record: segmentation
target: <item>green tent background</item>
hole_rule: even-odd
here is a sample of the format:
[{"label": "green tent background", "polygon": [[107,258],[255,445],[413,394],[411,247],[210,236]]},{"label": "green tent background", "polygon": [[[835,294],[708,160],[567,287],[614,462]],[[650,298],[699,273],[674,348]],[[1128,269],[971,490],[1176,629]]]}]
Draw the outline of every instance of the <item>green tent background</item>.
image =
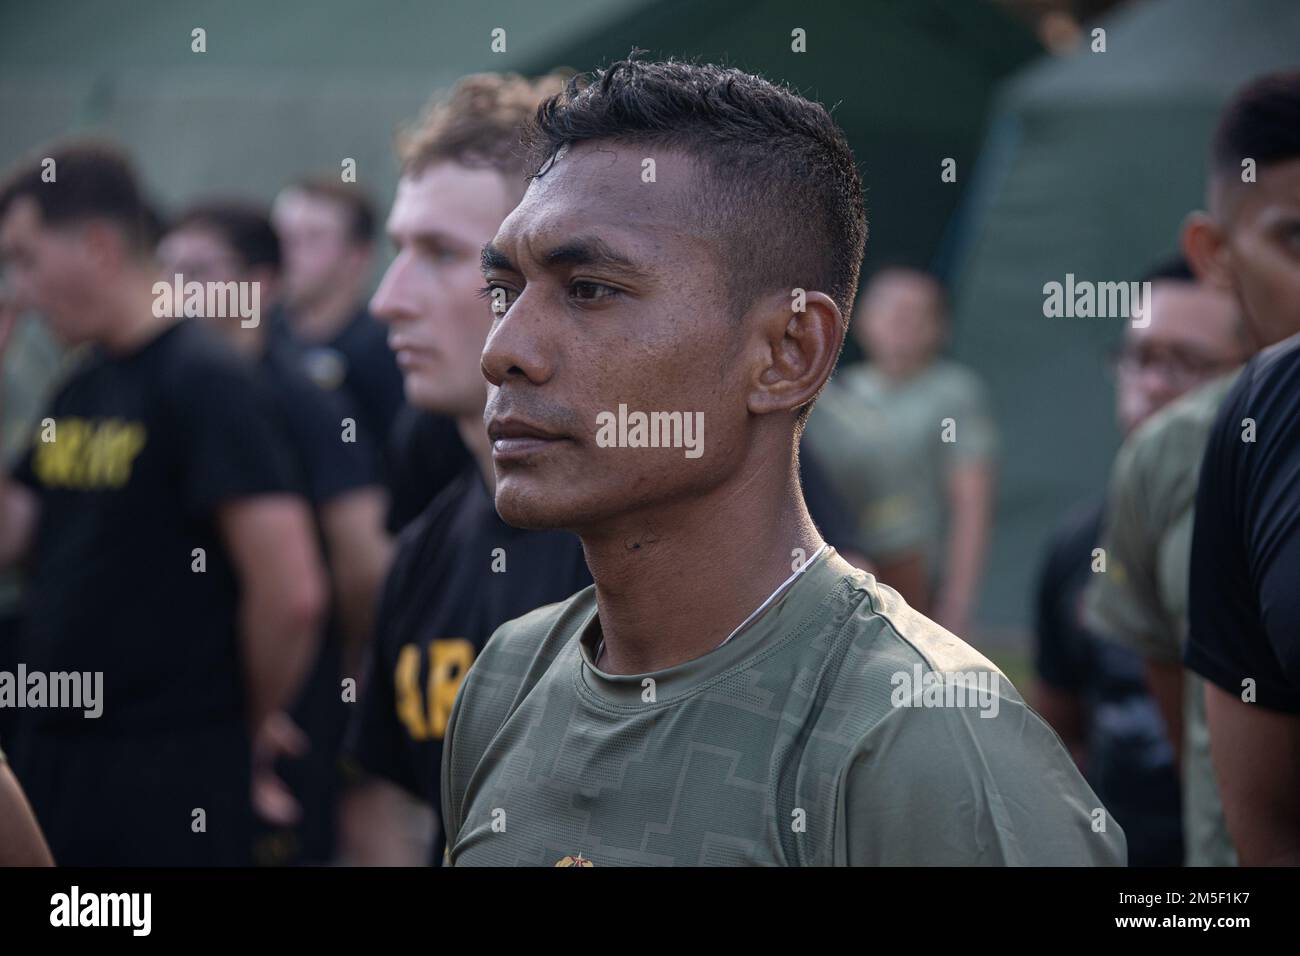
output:
[{"label": "green tent background", "polygon": [[[1070,503],[1101,489],[1117,439],[1099,360],[1119,325],[1101,320],[1043,320],[1041,284],[1068,272],[1092,279],[1128,279],[1172,247],[1177,224],[1200,197],[1205,146],[1215,113],[1234,87],[1257,71],[1300,62],[1300,5],[1288,0],[1148,0],[1107,21],[1107,53],[1044,58],[1025,28],[986,0],[862,0],[858,2],[571,0],[562,3],[486,0],[279,3],[49,0],[0,10],[0,165],[69,133],[103,132],[129,145],[158,200],[169,206],[202,196],[234,194],[266,199],[298,173],[336,171],[345,157],[356,159],[359,179],[383,208],[396,181],[391,137],[398,124],[415,116],[430,93],[470,71],[510,69],[533,73],[561,65],[585,70],[640,48],[652,55],[699,57],[757,70],[829,105],[851,141],[867,182],[870,229],[866,270],[897,261],[936,266],[956,281],[954,354],[986,375],[1006,435],[999,520],[980,617],[994,635],[1023,636],[1035,564],[1045,536]],[[940,162],[957,159],[958,183],[940,182]],[[192,53],[190,30],[207,30],[207,53]],[[506,29],[506,53],[490,51],[492,28]],[[790,50],[794,28],[806,30],[807,53]]]},{"label": "green tent background", "polygon": [[[397,172],[391,146],[395,127],[416,115],[430,93],[470,71],[510,69],[533,74],[561,65],[583,70],[623,57],[635,46],[661,56],[697,57],[755,70],[826,102],[846,131],[867,178],[871,233],[867,268],[884,259],[928,263],[936,253],[965,185],[940,183],[940,160],[952,156],[963,171],[973,165],[996,84],[1039,52],[1025,27],[985,0],[891,0],[814,4],[777,0],[696,2],[692,0],[566,0],[562,3],[489,0],[269,3],[247,0],[208,2],[48,0],[40,5],[0,7],[0,166],[68,134],[103,133],[129,145],[155,197],[167,207],[205,196],[234,194],[269,199],[288,179],[305,172],[336,172],[345,156],[356,160],[359,181],[382,207],[390,200]],[[191,29],[206,30],[207,53],[191,52]],[[506,29],[506,53],[490,51],[492,28]],[[793,29],[806,32],[807,53],[792,52]]]},{"label": "green tent background", "polygon": [[[664,55],[699,56],[761,71],[833,104],[867,170],[890,187],[872,194],[873,248],[924,262],[931,258],[961,189],[934,189],[941,157],[974,160],[994,84],[1037,51],[1024,29],[983,0],[871,0],[857,4],[663,0],[566,0],[562,3],[491,0],[265,3],[250,0],[192,3],[139,0],[110,4],[79,0],[50,0],[37,6],[5,5],[0,15],[0,164],[71,132],[105,132],[129,145],[159,200],[170,205],[202,194],[237,193],[268,198],[289,178],[304,171],[337,172],[344,157],[357,159],[358,178],[381,204],[389,201],[397,174],[391,143],[397,125],[414,117],[431,92],[472,71],[511,69],[534,74],[561,64],[584,70],[623,56],[635,45]],[[791,29],[807,30],[808,53],[791,53]],[[206,29],[207,53],[191,53],[191,29]],[[492,28],[506,30],[506,53],[490,52]]]},{"label": "green tent background", "polygon": [[1106,30],[1106,51],[1040,60],[1011,80],[1000,94],[976,177],[941,259],[956,281],[954,353],[984,374],[992,393],[1005,443],[997,530],[988,567],[982,617],[984,626],[1020,636],[1029,622],[1034,582],[1047,537],[1073,505],[1103,492],[1120,434],[1114,422],[1113,387],[1103,373],[1107,349],[1120,341],[1121,319],[1044,318],[1042,286],[1071,272],[1079,279],[1129,281],[1177,249],[1178,228],[1188,212],[1202,205],[1210,139],[1219,110],[1236,89],[1258,73],[1300,65],[1300,5],[1292,0],[1154,0],[1126,7],[1097,25]]}]

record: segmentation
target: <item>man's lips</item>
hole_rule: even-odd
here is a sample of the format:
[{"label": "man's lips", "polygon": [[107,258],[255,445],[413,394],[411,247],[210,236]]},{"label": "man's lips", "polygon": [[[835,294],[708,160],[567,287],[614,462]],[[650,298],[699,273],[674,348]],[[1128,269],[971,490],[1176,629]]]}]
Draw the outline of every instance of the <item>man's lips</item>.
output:
[{"label": "man's lips", "polygon": [[387,345],[394,354],[400,356],[426,356],[434,351],[430,346],[412,340],[406,336],[398,333],[390,333],[387,339]]},{"label": "man's lips", "polygon": [[498,461],[521,459],[564,441],[570,440],[567,436],[518,419],[506,417],[492,419],[488,422],[487,429],[492,445],[494,459]]}]

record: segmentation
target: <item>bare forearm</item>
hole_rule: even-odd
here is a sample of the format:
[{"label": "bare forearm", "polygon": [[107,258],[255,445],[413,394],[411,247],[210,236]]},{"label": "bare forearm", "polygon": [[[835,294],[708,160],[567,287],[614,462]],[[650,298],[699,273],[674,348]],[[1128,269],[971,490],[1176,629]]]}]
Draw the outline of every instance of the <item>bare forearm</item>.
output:
[{"label": "bare forearm", "polygon": [[395,785],[378,779],[371,779],[353,789],[344,800],[342,807],[345,863],[358,866],[421,866],[427,864],[437,824],[432,809]]},{"label": "bare forearm", "polygon": [[5,471],[0,468],[0,570],[6,570],[18,563],[24,558],[30,545],[35,528],[38,512],[36,497],[25,488],[11,480]]},{"label": "bare forearm", "polygon": [[48,846],[18,782],[7,765],[0,761],[0,866],[53,866],[53,861]]},{"label": "bare forearm", "polygon": [[348,495],[322,509],[322,522],[325,530],[337,604],[345,639],[345,665],[349,674],[354,672],[373,633],[374,619],[378,596],[391,561],[393,544],[383,525],[387,497],[380,492],[365,489]]},{"label": "bare forearm", "polygon": [[1295,799],[1300,790],[1300,716],[1269,710],[1255,703],[1247,703],[1206,680],[1205,699],[1211,742],[1211,753],[1229,831],[1242,866],[1300,865],[1300,806]]},{"label": "bare forearm", "polygon": [[947,545],[945,581],[939,607],[962,618],[968,614],[979,586],[988,540],[992,509],[992,470],[986,465],[966,465],[958,468],[950,483],[951,522]]},{"label": "bare forearm", "polygon": [[321,614],[318,606],[302,602],[295,606],[277,595],[253,592],[244,596],[241,606],[241,631],[248,696],[248,712],[251,726],[256,727],[270,714],[290,706],[311,665],[319,643]]},{"label": "bare forearm", "polygon": [[1147,657],[1146,662],[1146,673],[1149,686],[1162,717],[1179,766],[1181,767],[1183,732],[1183,722],[1182,718],[1184,673],[1181,664],[1175,660],[1163,660]]},{"label": "bare forearm", "polygon": [[219,508],[218,522],[240,582],[240,639],[247,686],[248,715],[255,730],[270,713],[289,706],[316,651],[326,604],[326,581],[306,502],[291,495],[267,495],[232,501]]}]

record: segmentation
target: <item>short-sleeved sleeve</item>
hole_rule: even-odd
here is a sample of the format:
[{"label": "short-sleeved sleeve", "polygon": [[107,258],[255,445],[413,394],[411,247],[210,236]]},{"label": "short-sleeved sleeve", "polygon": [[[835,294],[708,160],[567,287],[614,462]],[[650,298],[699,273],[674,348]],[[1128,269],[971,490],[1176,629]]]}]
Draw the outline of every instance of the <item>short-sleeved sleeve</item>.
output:
[{"label": "short-sleeved sleeve", "polygon": [[951,395],[948,410],[956,425],[956,441],[946,444],[951,453],[951,460],[955,463],[990,461],[996,457],[999,444],[998,430],[986,387],[974,373],[964,368],[954,368],[949,380]]},{"label": "short-sleeved sleeve", "polygon": [[401,725],[396,710],[396,701],[393,682],[394,678],[385,649],[388,644],[382,637],[391,633],[394,575],[390,575],[385,587],[376,621],[376,640],[372,641],[369,653],[368,680],[363,693],[360,712],[348,748],[354,762],[367,773],[392,781],[416,796],[421,796],[421,788],[415,774],[403,757],[402,744],[406,731]]},{"label": "short-sleeved sleeve", "polygon": [[1260,707],[1300,714],[1300,531],[1300,339],[1281,350],[1270,350],[1254,358],[1237,383],[1216,420],[1204,458],[1197,495],[1189,585],[1189,639],[1185,659],[1187,666],[1230,694],[1239,695],[1251,688]]},{"label": "short-sleeved sleeve", "polygon": [[179,469],[186,506],[195,515],[207,514],[223,501],[258,495],[295,491],[287,434],[278,425],[271,398],[251,370],[221,356],[211,361],[193,361],[176,373],[186,379],[183,387],[171,389],[174,440],[179,450]]},{"label": "short-sleeved sleeve", "polygon": [[1002,697],[996,716],[984,717],[979,709],[958,707],[896,708],[868,732],[852,754],[842,780],[837,823],[837,858],[850,865],[1033,865],[1038,866],[1125,865],[1127,850],[1123,831],[1100,803],[1050,728],[1021,702]]},{"label": "short-sleeved sleeve", "polygon": [[1169,616],[1161,600],[1159,547],[1163,531],[1150,523],[1162,513],[1161,503],[1150,500],[1149,460],[1139,434],[1124,445],[1116,459],[1109,488],[1102,543],[1106,561],[1105,570],[1094,575],[1085,594],[1085,617],[1092,630],[1139,653],[1166,660],[1177,660],[1180,652],[1179,624]]},{"label": "short-sleeved sleeve", "polygon": [[356,417],[346,398],[341,394],[327,392],[304,378],[299,388],[286,396],[287,406],[284,411],[306,473],[304,477],[308,496],[314,505],[322,505],[346,493],[381,483],[375,454],[363,433],[344,435],[344,420]]}]

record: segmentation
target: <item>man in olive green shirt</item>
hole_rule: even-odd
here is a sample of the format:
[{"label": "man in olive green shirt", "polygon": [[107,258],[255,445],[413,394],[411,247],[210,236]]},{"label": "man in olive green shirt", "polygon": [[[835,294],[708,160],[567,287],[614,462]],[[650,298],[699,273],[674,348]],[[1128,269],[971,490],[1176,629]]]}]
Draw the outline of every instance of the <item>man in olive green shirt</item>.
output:
[{"label": "man in olive green shirt", "polygon": [[494,323],[482,353],[498,512],[513,526],[569,528],[580,535],[594,586],[497,629],[462,683],[446,730],[442,782],[449,862],[454,865],[1124,863],[1124,835],[1081,778],[1057,738],[985,659],[826,548],[802,501],[796,457],[801,425],[837,360],[865,239],[861,183],[848,145],[823,108],[755,76],[709,65],[621,61],[542,104],[528,139],[536,172],[524,197],[482,253]]},{"label": "man in olive green shirt", "polygon": [[860,298],[852,332],[870,360],[840,370],[829,383],[809,420],[806,443],[818,456],[841,498],[851,505],[857,517],[859,537],[883,580],[898,589],[908,601],[954,631],[965,632],[979,588],[992,513],[998,437],[985,387],[973,371],[939,355],[948,326],[944,293],[933,277],[910,269],[887,269],[876,274]]},{"label": "man in olive green shirt", "polygon": [[703,657],[653,673],[620,677],[593,664],[598,628],[595,587],[501,627],[471,669],[448,724],[443,780],[451,865],[554,865],[579,855],[597,865],[1113,865],[1125,862],[1125,840],[1050,729],[987,659],[909,607],[897,594],[828,550],[811,563],[780,600],[742,636]]},{"label": "man in olive green shirt", "polygon": [[1134,433],[1121,450],[1112,472],[1103,540],[1107,561],[1106,572],[1097,574],[1085,595],[1085,615],[1095,631],[1148,657],[1148,675],[1179,755],[1183,787],[1184,856],[1190,866],[1236,866],[1236,857],[1227,829],[1211,760],[1202,679],[1180,665],[1187,634],[1188,579],[1195,496],[1202,459],[1217,410],[1236,380],[1236,371],[1199,388],[1158,412]]}]

